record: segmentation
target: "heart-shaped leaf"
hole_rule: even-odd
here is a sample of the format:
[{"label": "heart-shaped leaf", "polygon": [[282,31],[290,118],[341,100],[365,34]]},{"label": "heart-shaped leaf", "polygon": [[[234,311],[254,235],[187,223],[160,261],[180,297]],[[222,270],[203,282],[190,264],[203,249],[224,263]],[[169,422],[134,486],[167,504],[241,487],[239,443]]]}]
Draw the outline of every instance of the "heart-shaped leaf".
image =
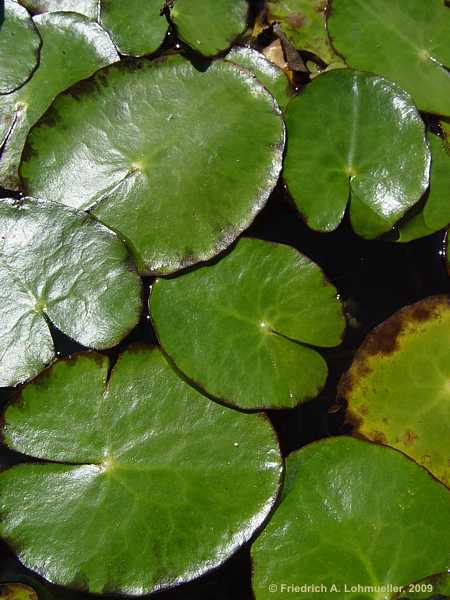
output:
[{"label": "heart-shaped leaf", "polygon": [[411,206],[417,203],[428,186],[429,178],[430,156],[425,138],[424,125],[409,96],[395,85],[381,77],[345,69],[341,69],[320,75],[298,96],[289,103],[286,120],[289,139],[284,172],[285,180],[298,208],[312,229],[320,231],[332,231],[339,225],[350,201],[350,216],[353,228],[361,236],[370,239],[389,231]]},{"label": "heart-shaped leaf", "polygon": [[20,583],[10,583],[8,584],[0,584],[0,600],[38,600],[38,597],[36,593],[31,587],[24,585]]},{"label": "heart-shaped leaf", "polygon": [[96,19],[98,10],[98,0],[20,0],[20,3],[28,9],[33,14],[39,14],[49,12],[74,12],[82,14],[91,19]]},{"label": "heart-shaped leaf", "polygon": [[358,432],[369,439],[392,446],[406,453],[449,486],[450,482],[450,454],[448,444],[442,443],[448,436],[450,420],[450,298],[446,296],[435,296],[401,309],[369,334],[355,356],[351,368],[341,381],[339,393],[348,401],[351,417],[357,424]]},{"label": "heart-shaped leaf", "polygon": [[163,0],[120,0],[100,0],[100,21],[102,25],[110,34],[117,48],[121,54],[132,56],[141,56],[155,52],[162,45],[168,29],[168,22],[165,16],[161,11]]},{"label": "heart-shaped leaf", "polygon": [[336,296],[336,290],[326,279],[318,266],[289,246],[245,238],[240,240],[231,253],[212,266],[206,266],[173,279],[159,279],[154,284],[150,300],[151,315],[161,344],[180,370],[199,386],[221,401],[246,409],[277,408],[290,408],[307,399],[314,398],[326,382],[327,365],[319,353],[309,346],[331,347],[340,343],[345,325],[342,308]]},{"label": "heart-shaped leaf", "polygon": [[450,64],[450,10],[442,0],[333,0],[328,22],[328,30],[334,46],[344,58],[347,64],[357,69],[378,73],[395,82],[410,93],[419,109],[428,112],[450,116],[450,75],[448,71]]},{"label": "heart-shaped leaf", "polygon": [[22,85],[32,74],[38,63],[41,43],[41,39],[27,10],[13,0],[4,0],[2,11],[4,20],[0,24],[1,29],[0,42],[0,94],[10,93]]},{"label": "heart-shaped leaf", "polygon": [[179,37],[196,51],[205,56],[214,56],[230,47],[236,38],[246,29],[247,21],[248,5],[246,0],[203,0],[174,0],[170,9],[170,18],[175,25]]},{"label": "heart-shaped leaf", "polygon": [[29,379],[41,371],[54,357],[54,347],[47,319],[61,331],[83,345],[94,348],[109,348],[118,343],[138,322],[141,309],[141,281],[129,265],[126,248],[116,235],[84,213],[58,205],[29,198],[19,201],[6,199],[0,200],[0,324],[0,386],[11,386]]},{"label": "heart-shaped leaf", "polygon": [[184,58],[174,56],[151,62],[146,60],[122,62],[101,71],[89,82],[83,82],[58,98],[48,113],[32,131],[28,139],[20,174],[29,194],[88,210],[127,240],[134,254],[140,273],[169,273],[212,257],[227,247],[251,222],[264,205],[277,181],[281,166],[284,143],[284,125],[274,99],[253,76],[230,62],[217,60],[204,72],[199,72]]},{"label": "heart-shaped leaf", "polygon": [[84,16],[71,13],[50,14],[37,15],[34,21],[43,40],[39,66],[30,81],[14,93],[0,97],[0,185],[9,189],[19,189],[18,168],[24,144],[30,128],[45,112],[59,93],[74,83],[91,75],[100,68],[118,60],[118,55],[108,35],[98,24],[91,22]]},{"label": "heart-shaped leaf", "polygon": [[70,587],[84,586],[90,592],[117,592],[137,595],[152,592],[190,580],[224,562],[236,549],[249,540],[269,515],[278,494],[282,465],[276,437],[267,419],[261,415],[247,415],[223,407],[205,398],[177,376],[158,349],[134,348],[121,355],[108,381],[108,359],[92,353],[59,362],[24,389],[18,403],[9,406],[5,412],[4,440],[12,448],[50,462],[18,465],[0,474],[1,535],[14,548],[25,565],[53,582]]},{"label": "heart-shaped leaf", "polygon": [[270,61],[261,53],[251,48],[245,47],[235,47],[227,54],[226,59],[245,68],[254,74],[259,81],[266,87],[275,98],[280,108],[284,110],[292,95],[289,80],[283,70]]},{"label": "heart-shaped leaf", "polygon": [[[389,448],[346,437],[339,437],[316,442],[290,455],[287,461],[287,477],[281,502],[269,524],[252,547],[253,569],[253,584],[256,600],[280,600],[290,596],[300,599],[373,599],[390,598],[401,586],[430,574],[447,569],[450,546],[448,527],[450,520],[450,492],[406,456]],[[292,593],[295,586],[299,588],[296,594]]]},{"label": "heart-shaped leaf", "polygon": [[425,205],[421,211],[400,225],[399,230],[399,242],[406,242],[435,233],[450,224],[450,148],[447,143],[436,135],[430,134],[429,139],[432,157],[430,183]]}]

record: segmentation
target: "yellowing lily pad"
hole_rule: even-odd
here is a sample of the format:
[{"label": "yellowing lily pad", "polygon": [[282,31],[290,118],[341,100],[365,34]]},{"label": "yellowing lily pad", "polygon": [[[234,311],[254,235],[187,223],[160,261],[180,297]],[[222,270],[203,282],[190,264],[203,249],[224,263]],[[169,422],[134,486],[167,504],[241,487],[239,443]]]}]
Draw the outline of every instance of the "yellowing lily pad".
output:
[{"label": "yellowing lily pad", "polygon": [[3,434],[6,445],[44,462],[20,464],[0,473],[1,535],[15,551],[23,564],[54,583],[95,593],[147,594],[191,580],[220,565],[252,537],[268,517],[278,496],[282,467],[276,436],[268,420],[263,415],[247,415],[221,406],[205,398],[175,374],[159,350],[135,346],[120,356],[109,376],[109,359],[93,353],[85,353],[57,363],[24,389],[18,403],[10,404],[6,410]]},{"label": "yellowing lily pad", "polygon": [[7,584],[0,584],[0,600],[38,600],[38,597],[35,591],[30,587],[26,585],[19,583],[9,583]]},{"label": "yellowing lily pad", "polygon": [[315,347],[330,347],[338,345],[344,332],[345,322],[336,290],[327,280],[318,266],[289,246],[244,238],[239,241],[235,248],[218,262],[172,279],[158,279],[153,286],[150,301],[151,314],[161,345],[182,372],[202,389],[222,401],[243,409],[289,408],[316,396],[325,383],[327,375],[327,364]]},{"label": "yellowing lily pad", "polygon": [[447,441],[450,424],[450,296],[434,296],[400,310],[370,333],[356,354],[352,366],[341,382],[339,394],[347,399],[352,420],[356,423],[358,433],[371,440],[395,447],[410,456],[448,486],[450,485],[450,455]]},{"label": "yellowing lily pad", "polygon": [[398,589],[431,573],[447,570],[450,551],[448,524],[450,520],[450,491],[403,454],[392,449],[347,437],[338,437],[313,443],[288,457],[286,465],[286,481],[281,502],[268,525],[252,547],[253,571],[253,586],[256,600],[281,600],[291,596],[299,600],[330,600],[378,600],[392,597]]}]

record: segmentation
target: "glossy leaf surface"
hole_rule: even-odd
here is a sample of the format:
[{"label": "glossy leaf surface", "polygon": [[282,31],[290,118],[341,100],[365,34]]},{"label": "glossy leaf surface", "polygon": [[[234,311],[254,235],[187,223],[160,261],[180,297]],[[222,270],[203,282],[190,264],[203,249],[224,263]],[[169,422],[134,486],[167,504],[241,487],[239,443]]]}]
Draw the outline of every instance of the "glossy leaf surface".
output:
[{"label": "glossy leaf surface", "polygon": [[108,380],[108,359],[92,353],[59,362],[24,389],[19,402],[8,407],[5,415],[4,438],[9,446],[35,457],[54,462],[18,465],[0,474],[1,535],[13,546],[24,564],[54,582],[71,587],[83,585],[91,592],[119,592],[137,595],[172,586],[194,578],[223,562],[253,535],[266,519],[278,494],[282,465],[275,434],[265,417],[240,413],[223,407],[202,396],[175,374],[159,350],[133,347],[120,356]]},{"label": "glossy leaf surface", "polygon": [[100,0],[100,21],[103,27],[108,30],[117,48],[121,54],[132,56],[141,56],[155,52],[161,45],[166,35],[168,28],[167,18],[160,12],[164,3],[160,0],[117,0]]},{"label": "glossy leaf surface", "polygon": [[41,43],[40,37],[27,10],[13,0],[4,0],[2,11],[3,20],[0,32],[0,94],[10,93],[22,85],[32,74],[38,63]]},{"label": "glossy leaf surface", "polygon": [[447,439],[450,423],[450,296],[435,296],[401,309],[369,334],[355,356],[351,368],[341,382],[340,394],[347,399],[351,416],[357,425],[358,432],[369,439],[392,446],[407,454],[445,483],[450,486],[450,453],[448,445],[442,442]]},{"label": "glossy leaf surface", "polygon": [[245,68],[254,74],[258,80],[262,83],[275,98],[280,108],[284,110],[292,95],[289,80],[283,70],[270,61],[261,53],[251,48],[243,47],[235,47],[227,54],[226,59]]},{"label": "glossy leaf surface", "polygon": [[54,358],[54,347],[47,319],[61,331],[83,345],[99,349],[113,347],[138,323],[141,309],[141,281],[130,265],[126,248],[116,235],[84,213],[48,202],[26,199],[20,201],[5,199],[0,201],[0,380],[0,386],[13,386],[34,376]]},{"label": "glossy leaf surface", "polygon": [[411,94],[419,110],[450,116],[450,44],[450,10],[442,0],[361,0],[333,0],[332,7],[328,21],[328,29],[333,45],[344,58],[348,65],[354,68],[378,73],[395,82]]},{"label": "glossy leaf surface", "polygon": [[14,93],[0,97],[0,185],[9,189],[19,189],[18,170],[20,159],[25,141],[30,129],[49,107],[58,94],[78,81],[91,75],[100,68],[118,60],[118,55],[107,33],[96,23],[90,22],[85,16],[74,14],[48,14],[38,15],[33,19],[43,40],[39,66],[30,81]]},{"label": "glossy leaf surface", "polygon": [[[450,492],[411,460],[392,449],[346,437],[338,437],[313,443],[288,457],[286,482],[281,502],[270,522],[252,547],[253,569],[253,584],[256,600],[280,600],[289,595],[282,586],[292,582],[299,585],[306,584],[318,586],[314,592],[304,590],[295,594],[295,598],[309,600],[313,596],[319,600],[333,598],[351,600],[389,598],[389,590],[377,589],[377,586],[403,586],[432,572],[438,572],[447,568],[450,549],[448,526],[450,519]],[[357,590],[358,586],[373,586],[372,590]]]},{"label": "glossy leaf surface", "polygon": [[245,238],[240,240],[235,248],[217,263],[169,280],[160,279],[154,284],[150,300],[151,315],[161,344],[180,370],[199,386],[215,397],[244,409],[277,408],[290,408],[307,399],[315,397],[325,383],[327,372],[326,361],[309,345],[327,347],[338,345],[344,330],[344,320],[335,289],[327,280],[318,266],[289,246]]},{"label": "glossy leaf surface", "polygon": [[176,0],[170,10],[170,17],[175,26],[179,37],[196,51],[206,56],[214,56],[230,47],[236,38],[246,29],[248,5],[246,0],[205,0]]},{"label": "glossy leaf surface", "polygon": [[227,61],[215,61],[203,74],[181,57],[172,57],[151,62],[146,60],[123,62],[100,72],[95,78],[61,95],[28,138],[20,173],[29,194],[90,211],[104,223],[126,239],[133,252],[140,271],[146,273],[169,273],[210,258],[224,249],[247,227],[264,205],[277,181],[281,166],[284,143],[284,125],[274,99],[251,74]]},{"label": "glossy leaf surface", "polygon": [[409,96],[395,85],[381,77],[345,69],[341,69],[320,75],[298,96],[289,103],[286,120],[289,139],[284,171],[284,178],[299,210],[311,228],[320,231],[333,231],[339,225],[350,201],[350,219],[355,232],[366,239],[374,238],[390,230],[409,208],[417,203],[428,186],[430,157],[424,134],[424,125]]},{"label": "glossy leaf surface", "polygon": [[82,14],[91,19],[96,19],[98,10],[98,0],[20,0],[20,3],[28,9],[33,14],[39,14],[49,12],[74,12]]}]

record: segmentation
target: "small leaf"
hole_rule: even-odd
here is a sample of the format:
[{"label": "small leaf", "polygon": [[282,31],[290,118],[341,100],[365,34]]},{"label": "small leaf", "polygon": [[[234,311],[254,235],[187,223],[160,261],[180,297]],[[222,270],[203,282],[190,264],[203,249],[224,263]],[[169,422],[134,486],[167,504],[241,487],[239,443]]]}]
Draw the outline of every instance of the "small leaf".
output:
[{"label": "small leaf", "polygon": [[[256,600],[280,600],[290,596],[303,600],[334,598],[338,600],[390,598],[397,589],[430,573],[447,569],[450,546],[448,527],[450,520],[450,492],[406,456],[389,448],[342,436],[313,443],[290,455],[287,460],[285,489],[280,504],[268,525],[252,546],[253,584]],[[304,586],[297,593],[287,590],[288,585]]]},{"label": "small leaf", "polygon": [[80,13],[91,19],[95,20],[97,18],[98,0],[20,0],[20,3],[28,9],[33,14],[38,14],[50,12],[63,12],[63,11]]},{"label": "small leaf", "polygon": [[100,71],[96,76],[61,95],[29,136],[21,165],[22,179],[28,194],[90,211],[101,221],[128,241],[141,274],[170,273],[213,257],[232,243],[264,206],[277,181],[281,168],[285,134],[280,112],[273,98],[253,76],[230,62],[216,61],[204,72],[197,71],[187,60],[173,55],[151,62],[147,60],[129,60]]},{"label": "small leaf", "polygon": [[446,296],[434,296],[402,309],[372,331],[367,337],[355,356],[351,368],[340,383],[340,393],[348,401],[351,418],[357,425],[357,431],[366,438],[392,446],[407,454],[446,484],[450,486],[450,457],[449,448],[445,441],[448,436],[450,408],[450,298]]},{"label": "small leaf", "polygon": [[0,94],[6,94],[12,92],[26,82],[31,76],[38,63],[41,43],[41,39],[27,10],[13,0],[4,0],[3,14],[4,19],[0,26]]},{"label": "small leaf", "polygon": [[450,11],[441,0],[333,0],[328,22],[328,29],[333,45],[351,67],[380,74],[397,83],[410,93],[419,109],[423,111],[450,116],[450,75],[448,71],[450,64]]},{"label": "small leaf", "polygon": [[116,235],[87,215],[62,206],[29,198],[21,201],[1,199],[0,208],[0,386],[13,386],[34,376],[54,358],[54,347],[47,319],[64,333],[83,345],[99,349],[112,347],[125,337],[138,322],[141,309],[141,281],[129,266],[126,248]]},{"label": "small leaf", "polygon": [[298,208],[311,228],[318,231],[333,231],[339,225],[350,201],[350,217],[353,228],[358,235],[370,239],[389,231],[411,207],[417,203],[428,186],[429,180],[430,156],[426,142],[423,122],[409,96],[393,84],[381,77],[344,69],[321,74],[299,95],[289,103],[286,120],[289,138],[284,171],[284,178]]},{"label": "small leaf", "polygon": [[218,262],[172,279],[160,279],[154,284],[150,300],[151,315],[161,344],[180,370],[199,386],[213,396],[225,402],[243,409],[290,408],[305,400],[315,397],[325,383],[328,368],[320,354],[308,346],[331,347],[340,343],[345,324],[341,306],[336,297],[336,290],[326,279],[318,266],[289,246],[245,238],[240,240],[235,248]]},{"label": "small leaf", "polygon": [[20,583],[8,583],[6,584],[0,584],[0,600],[38,600],[38,597],[36,593],[30,586],[24,585]]},{"label": "small leaf", "polygon": [[265,416],[244,414],[223,407],[202,396],[175,374],[159,350],[134,347],[120,356],[107,383],[109,360],[94,353],[85,353],[57,363],[24,389],[18,403],[9,405],[5,413],[4,440],[10,447],[49,462],[19,465],[0,473],[1,536],[14,548],[25,565],[55,583],[74,588],[83,585],[88,592],[99,593],[147,594],[191,580],[221,564],[252,537],[270,514],[279,492],[282,463],[275,434]]},{"label": "small leaf", "polygon": [[214,56],[230,47],[238,36],[246,30],[247,22],[248,5],[246,0],[194,0],[175,0],[170,10],[170,18],[175,25],[179,37],[196,51],[205,56]]}]

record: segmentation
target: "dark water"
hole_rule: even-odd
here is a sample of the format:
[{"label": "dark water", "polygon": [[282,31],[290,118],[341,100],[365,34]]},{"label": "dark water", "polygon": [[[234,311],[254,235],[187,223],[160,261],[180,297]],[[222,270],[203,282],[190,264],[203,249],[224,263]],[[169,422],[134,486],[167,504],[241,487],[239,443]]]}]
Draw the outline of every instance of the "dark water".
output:
[{"label": "dark water", "polygon": [[[337,288],[345,305],[349,324],[345,340],[339,348],[323,351],[329,365],[329,378],[325,388],[318,398],[294,410],[271,411],[269,415],[278,435],[284,455],[316,439],[348,432],[350,427],[345,423],[345,407],[336,397],[336,387],[340,377],[350,364],[355,350],[370,330],[400,308],[430,295],[450,292],[450,287],[443,254],[445,238],[444,232],[404,245],[380,241],[366,242],[353,234],[347,222],[343,223],[336,232],[329,234],[312,233],[301,221],[281,183],[274,192],[265,208],[245,235],[290,244],[317,262]],[[251,564],[248,546],[244,547],[221,568],[195,582],[155,596],[160,600],[252,600],[251,581]],[[34,576],[23,568],[6,546],[0,542],[0,581],[24,580]],[[109,352],[113,360],[129,341],[156,342],[148,317],[143,314],[141,323],[120,346]],[[59,356],[66,356],[83,348],[53,329],[56,348]],[[34,582],[52,591],[56,599],[77,600],[96,597],[87,594],[67,592],[34,578]],[[0,469],[21,461],[20,456],[0,446]],[[12,390],[0,391],[0,409],[8,400]],[[168,41],[166,47],[180,47],[173,35]],[[0,197],[12,194],[0,189]],[[146,279],[147,295],[151,281]]]}]

